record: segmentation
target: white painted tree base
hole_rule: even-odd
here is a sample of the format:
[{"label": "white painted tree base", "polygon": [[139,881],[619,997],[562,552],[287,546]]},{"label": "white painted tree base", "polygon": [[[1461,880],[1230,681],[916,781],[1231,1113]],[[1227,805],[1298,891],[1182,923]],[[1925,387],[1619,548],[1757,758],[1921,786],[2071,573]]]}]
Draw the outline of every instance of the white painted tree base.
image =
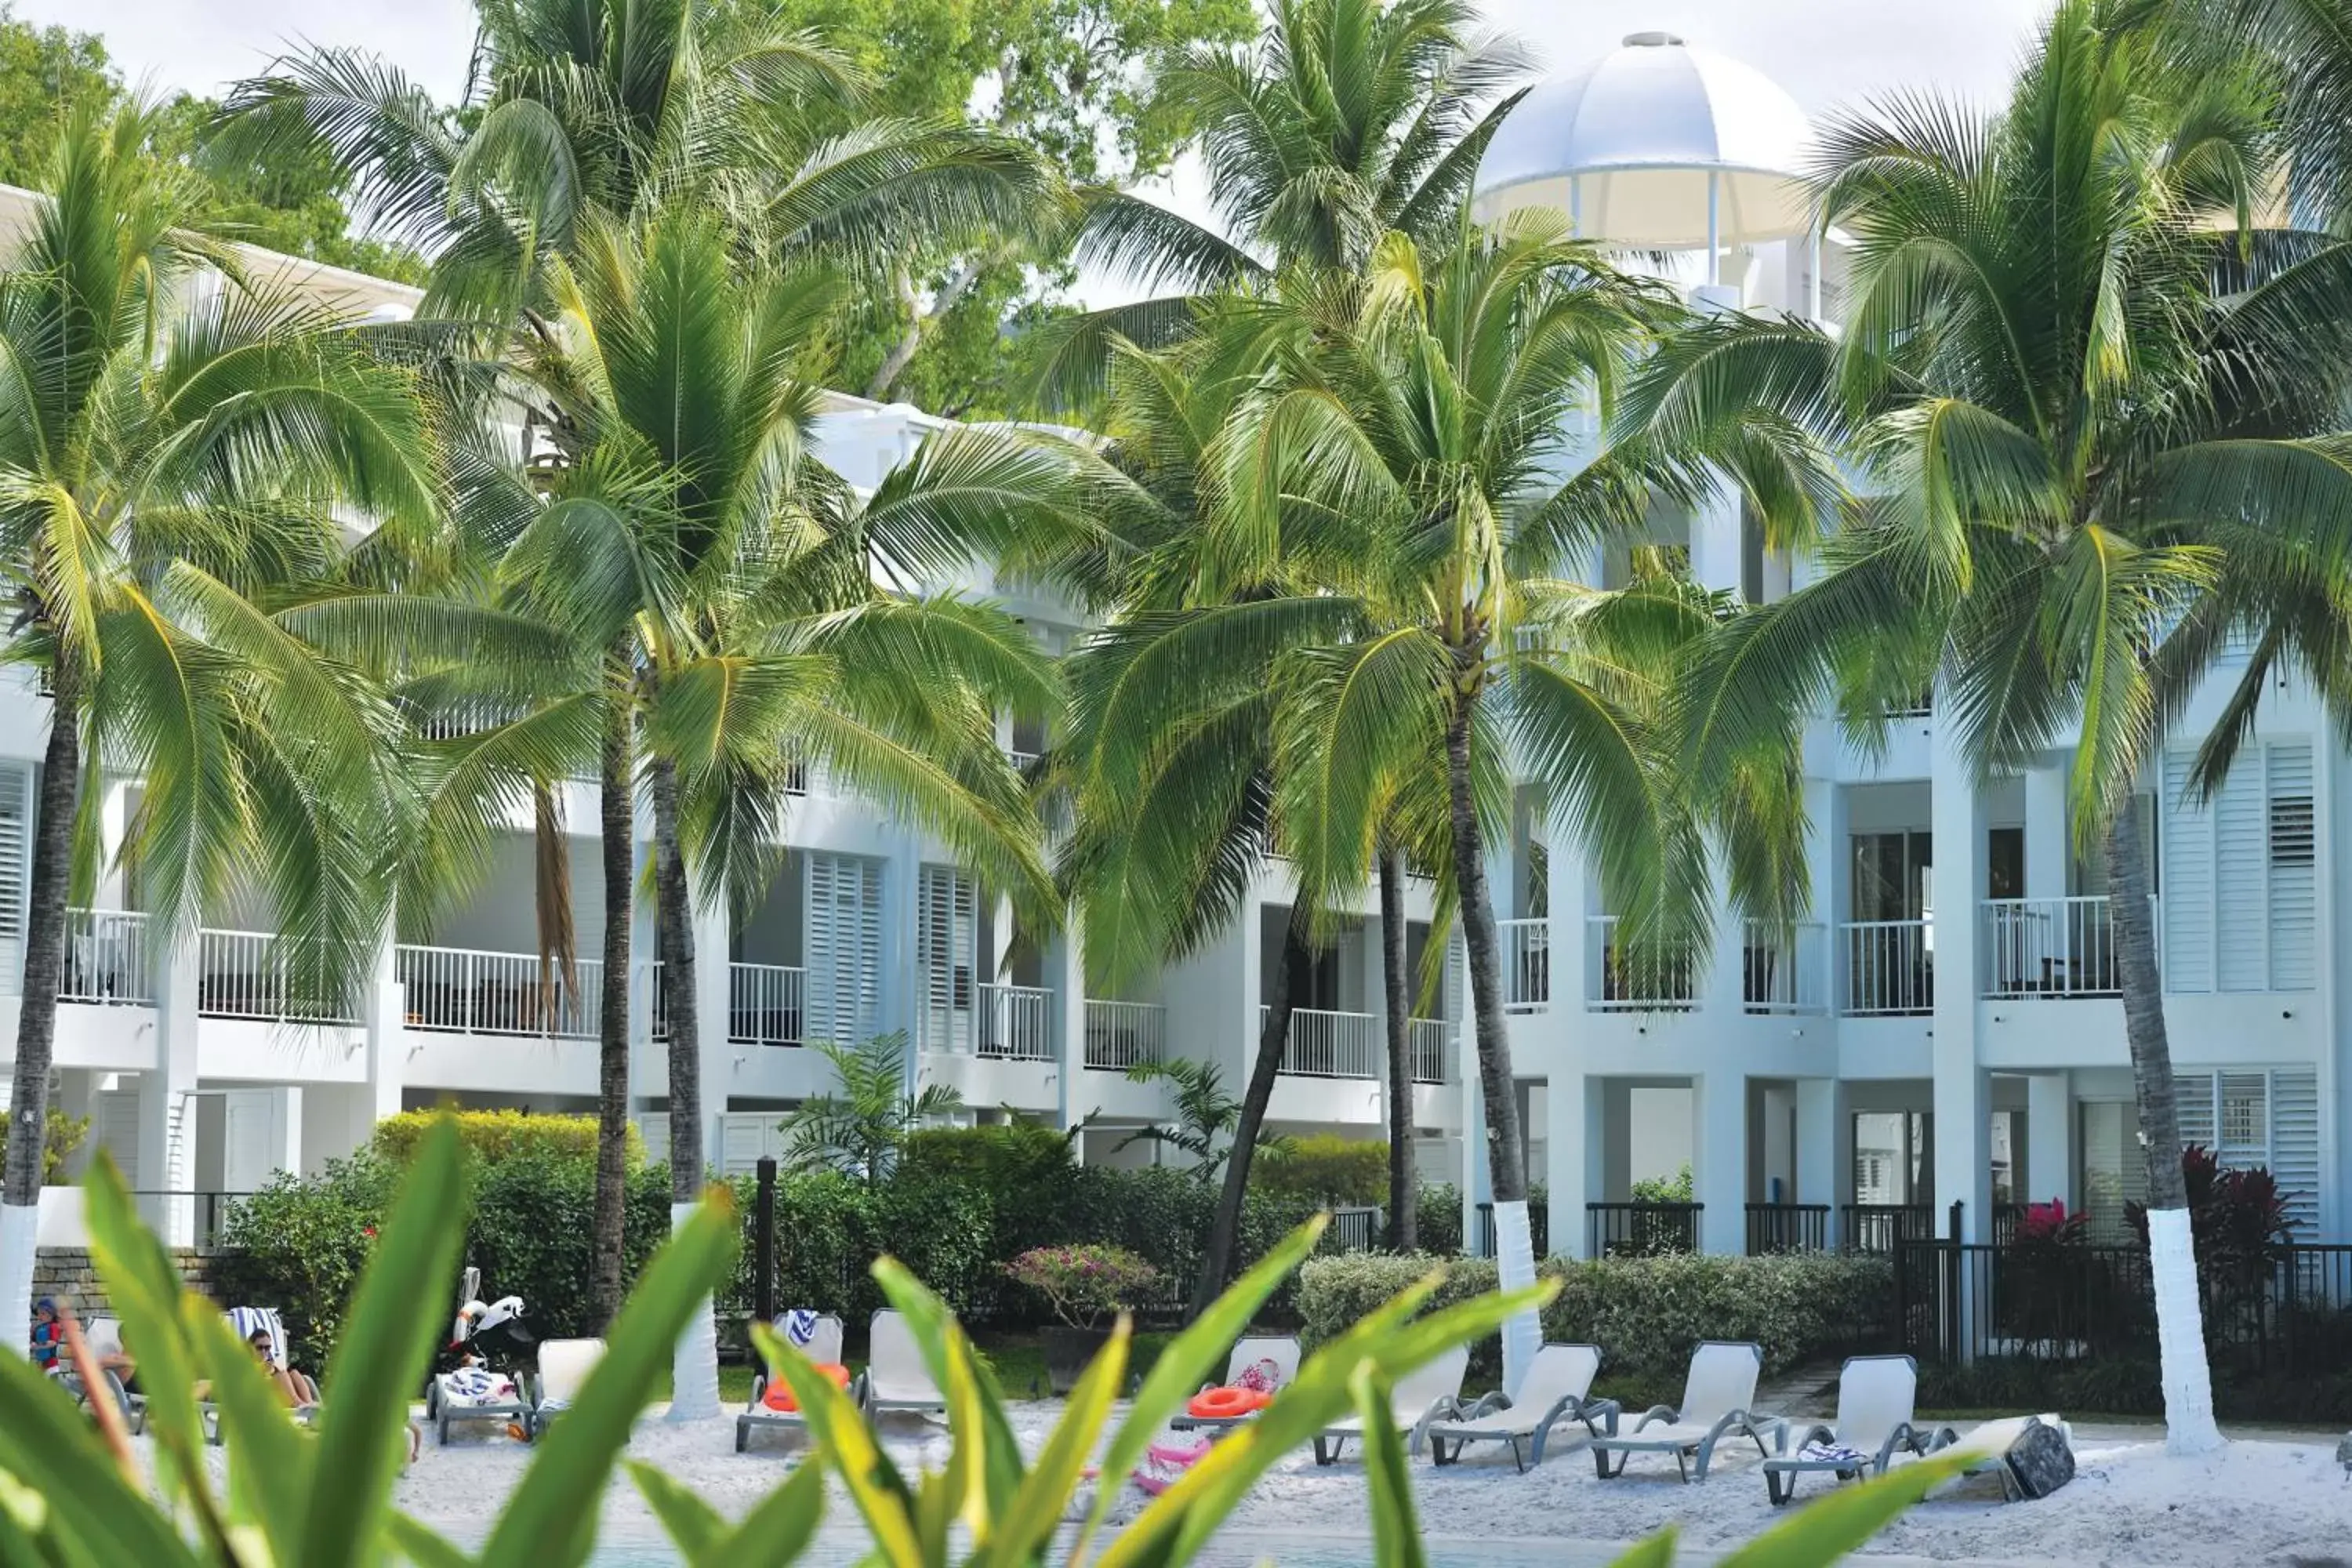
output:
[{"label": "white painted tree base", "polygon": [[[1499,1288],[1507,1293],[1537,1283],[1528,1205],[1522,1200],[1496,1203],[1493,1208]],[[1538,1313],[1531,1310],[1512,1315],[1502,1326],[1503,1388],[1515,1397],[1526,1371],[1541,1347],[1542,1334]]]},{"label": "white painted tree base", "polygon": [[2214,1417],[2210,1366],[2202,1336],[2201,1299],[2198,1287],[2190,1217],[2186,1209],[2151,1209],[2147,1212],[2167,1429],[2167,1451],[2174,1456],[2189,1457],[2209,1453],[2224,1446]]},{"label": "white painted tree base", "polygon": [[[673,1396],[667,1418],[673,1421],[711,1420],[723,1415],[719,1387],[715,1321],[712,1298],[703,1298],[675,1347],[673,1363]],[[671,1210],[674,1235],[698,1211],[698,1204],[673,1204]]]},{"label": "white painted tree base", "polygon": [[0,1205],[0,1332],[13,1337],[16,1354],[29,1354],[33,1281],[38,1243],[39,1212],[37,1205]]}]

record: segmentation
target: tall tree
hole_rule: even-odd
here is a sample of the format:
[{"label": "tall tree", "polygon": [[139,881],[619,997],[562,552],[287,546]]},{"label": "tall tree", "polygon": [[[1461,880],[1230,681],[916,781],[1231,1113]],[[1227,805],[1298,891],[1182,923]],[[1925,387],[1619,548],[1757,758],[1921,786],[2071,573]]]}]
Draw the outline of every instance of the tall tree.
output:
[{"label": "tall tree", "polygon": [[149,158],[155,110],[84,104],[65,119],[28,228],[0,284],[0,565],[16,606],[5,658],[37,673],[50,719],[33,814],[31,872],[5,1185],[0,1191],[0,1321],[23,1325],[28,1307],[47,1096],[78,828],[104,767],[142,780],[125,848],[164,940],[188,933],[201,903],[238,884],[268,897],[296,1012],[346,1000],[381,938],[401,793],[388,758],[395,716],[365,680],[320,655],[289,627],[289,617],[349,564],[344,528],[351,518],[421,528],[437,509],[430,434],[412,377],[380,362],[350,326],[283,286],[243,277],[223,248],[184,225],[205,194],[186,174]]},{"label": "tall tree", "polygon": [[2269,228],[2261,215],[2278,182],[2268,90],[2242,63],[2213,62],[2192,77],[2168,71],[2143,26],[2147,9],[2067,0],[2049,24],[2002,113],[1990,118],[1929,98],[1909,98],[1832,122],[1822,142],[1819,192],[1827,217],[1855,237],[1852,308],[1842,341],[1791,321],[1710,321],[1657,358],[1652,384],[1626,412],[1659,441],[1717,447],[1732,468],[1777,468],[1811,431],[1862,465],[1864,495],[1826,546],[1823,579],[1745,620],[1693,691],[1690,756],[1700,773],[1807,710],[1835,701],[1855,722],[1934,681],[1939,718],[1986,776],[2071,745],[2070,815],[2078,852],[2103,849],[2149,1194],[2151,1248],[2169,1444],[2182,1453],[2215,1446],[2173,1082],[2134,788],[2233,627],[2253,634],[2262,656],[2240,681],[2198,770],[2209,787],[2248,728],[2276,663],[2297,664],[2333,701],[2345,690],[2344,633],[2327,585],[2343,582],[2352,504],[2343,417],[2352,258],[2329,237]]}]

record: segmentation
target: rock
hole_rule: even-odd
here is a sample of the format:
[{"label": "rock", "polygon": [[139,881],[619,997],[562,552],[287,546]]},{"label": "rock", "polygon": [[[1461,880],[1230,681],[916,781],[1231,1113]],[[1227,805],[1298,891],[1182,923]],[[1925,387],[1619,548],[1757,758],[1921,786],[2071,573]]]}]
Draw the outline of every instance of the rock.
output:
[{"label": "rock", "polygon": [[2005,1453],[2005,1463],[2018,1494],[2027,1500],[2044,1498],[2070,1482],[2075,1472],[2074,1459],[2064,1434],[2057,1427],[2032,1418]]},{"label": "rock", "polygon": [[2339,1442],[2336,1450],[2336,1460],[2345,1468],[2348,1474],[2352,1474],[2352,1433],[2348,1433]]}]

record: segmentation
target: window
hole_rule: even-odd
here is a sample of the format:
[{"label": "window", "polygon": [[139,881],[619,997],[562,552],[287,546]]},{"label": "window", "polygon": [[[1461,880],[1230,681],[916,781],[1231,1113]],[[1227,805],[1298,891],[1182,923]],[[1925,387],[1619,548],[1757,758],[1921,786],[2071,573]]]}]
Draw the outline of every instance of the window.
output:
[{"label": "window", "polygon": [[2165,758],[2162,826],[2164,864],[2162,963],[2166,989],[2174,993],[2303,991],[2316,984],[2315,826],[2312,746],[2306,739],[2247,747],[2208,802],[2190,786],[2195,753],[2191,748],[2172,749]]},{"label": "window", "polygon": [[2273,868],[2309,867],[2314,863],[2314,810],[2312,798],[2307,795],[2275,797],[2269,804],[2269,841],[2271,864]]},{"label": "window", "polygon": [[1996,900],[2021,899],[2026,896],[2025,884],[2026,874],[2024,832],[2023,827],[1993,827],[1988,832],[1988,882],[1986,897]]},{"label": "window", "polygon": [[1925,919],[1932,906],[1932,834],[1924,831],[1855,834],[1852,837],[1853,871],[1852,917],[1858,921],[1912,921]]}]

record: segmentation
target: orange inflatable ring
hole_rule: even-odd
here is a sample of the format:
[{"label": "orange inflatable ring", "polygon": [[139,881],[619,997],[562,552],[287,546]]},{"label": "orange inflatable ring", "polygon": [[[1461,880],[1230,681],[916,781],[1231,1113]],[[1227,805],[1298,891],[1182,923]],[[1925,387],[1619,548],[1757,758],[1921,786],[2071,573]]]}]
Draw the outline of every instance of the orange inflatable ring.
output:
[{"label": "orange inflatable ring", "polygon": [[[782,1412],[793,1412],[799,1409],[796,1398],[789,1384],[779,1378],[771,1380],[766,1386],[762,1401],[769,1408]],[[815,1363],[815,1370],[827,1377],[838,1387],[845,1390],[850,1384],[851,1375],[847,1367],[837,1363]]]},{"label": "orange inflatable ring", "polygon": [[1220,1386],[1205,1390],[1190,1400],[1187,1405],[1188,1414],[1197,1418],[1211,1419],[1231,1419],[1255,1412],[1268,1404],[1271,1396],[1260,1391],[1231,1386]]}]

